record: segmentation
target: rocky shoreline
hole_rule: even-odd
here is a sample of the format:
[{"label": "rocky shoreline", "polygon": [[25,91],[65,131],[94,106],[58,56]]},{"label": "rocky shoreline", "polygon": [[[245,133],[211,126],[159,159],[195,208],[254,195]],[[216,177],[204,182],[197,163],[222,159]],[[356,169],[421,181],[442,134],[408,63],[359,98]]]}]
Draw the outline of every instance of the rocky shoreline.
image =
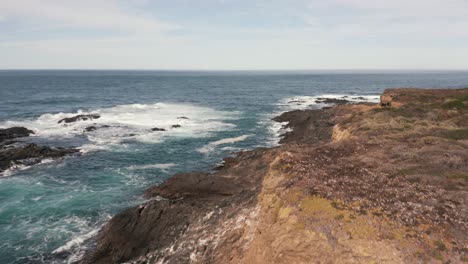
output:
[{"label": "rocky shoreline", "polygon": [[9,169],[21,166],[30,166],[39,163],[45,159],[53,158],[52,159],[63,157],[78,152],[78,150],[73,148],[54,148],[46,146],[42,146],[32,143],[26,143],[20,139],[31,136],[35,132],[23,127],[12,127],[10,128],[0,129],[0,174]]},{"label": "rocky shoreline", "polygon": [[274,120],[287,123],[292,130],[284,135],[279,147],[240,152],[234,157],[224,159],[224,165],[212,173],[200,172],[177,174],[160,185],[151,187],[145,192],[148,202],[117,214],[105,225],[96,238],[96,246],[88,251],[82,259],[82,263],[365,263],[461,263],[467,261],[467,249],[468,111],[468,89],[444,90],[390,89],[383,92],[381,104],[343,104],[318,110],[298,110],[285,113]]}]

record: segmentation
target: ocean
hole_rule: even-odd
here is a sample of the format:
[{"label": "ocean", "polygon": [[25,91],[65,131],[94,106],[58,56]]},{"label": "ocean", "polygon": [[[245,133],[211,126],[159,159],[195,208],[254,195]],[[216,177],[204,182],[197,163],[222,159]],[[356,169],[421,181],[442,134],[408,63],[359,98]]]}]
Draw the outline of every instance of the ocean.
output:
[{"label": "ocean", "polygon": [[[400,87],[431,88],[457,88],[468,87],[468,72],[456,71],[431,72],[415,71],[359,71],[208,72],[158,71],[31,71],[0,70],[0,128],[23,126],[35,131],[34,135],[23,140],[53,147],[74,147],[80,149],[80,154],[56,160],[46,160],[35,166],[13,168],[0,175],[0,263],[67,263],[78,259],[89,244],[86,239],[93,237],[104,223],[121,210],[143,202],[142,192],[148,187],[163,181],[175,173],[199,170],[208,171],[221,162],[222,158],[238,151],[262,147],[275,146],[281,133],[281,124],[276,124],[270,119],[284,111],[317,107],[315,99],[323,95],[352,98],[363,97],[365,101],[378,101],[378,96],[385,88]],[[99,119],[72,123],[66,126],[57,123],[62,118],[91,113],[101,115]],[[91,124],[99,128],[95,131],[83,132]],[[167,131],[152,131],[152,128],[161,128]]]}]

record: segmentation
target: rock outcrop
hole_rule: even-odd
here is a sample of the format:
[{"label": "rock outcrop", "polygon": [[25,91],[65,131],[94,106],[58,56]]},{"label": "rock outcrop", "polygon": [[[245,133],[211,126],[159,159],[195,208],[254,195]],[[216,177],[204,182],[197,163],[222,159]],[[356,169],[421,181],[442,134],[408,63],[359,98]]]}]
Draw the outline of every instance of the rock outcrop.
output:
[{"label": "rock outcrop", "polygon": [[345,99],[331,98],[316,98],[318,99],[314,101],[317,103],[327,104],[342,105],[349,103],[350,103],[350,101]]},{"label": "rock outcrop", "polygon": [[30,166],[39,163],[46,158],[59,158],[79,151],[75,149],[57,148],[52,148],[45,146],[39,146],[35,144],[29,144],[25,145],[17,146],[10,148],[0,149],[0,173],[12,166],[16,166],[21,165]]},{"label": "rock outcrop", "polygon": [[34,132],[33,131],[23,127],[10,127],[12,128],[0,129],[0,144],[6,140],[9,140],[21,137],[27,137],[32,134],[34,134]]},{"label": "rock outcrop", "polygon": [[[468,204],[467,198],[468,152],[468,89],[442,90],[392,89],[383,94],[392,94],[392,108],[363,104],[341,105],[328,109],[285,112],[274,120],[287,122],[292,131],[285,133],[280,147],[240,152],[234,157],[226,158],[223,166],[211,173],[196,172],[175,175],[162,184],[149,188],[145,194],[150,200],[142,205],[128,209],[113,217],[100,232],[96,240],[96,246],[84,256],[82,263],[366,263],[461,263],[466,260]],[[457,102],[455,111],[452,102]]]},{"label": "rock outcrop", "polygon": [[152,128],[151,131],[165,131],[167,130],[163,128],[159,128],[155,127],[157,128]]},{"label": "rock outcrop", "polygon": [[77,115],[73,117],[65,118],[62,119],[57,122],[59,123],[70,123],[80,121],[84,121],[98,119],[100,118],[100,115],[96,114],[88,114],[84,115]]},{"label": "rock outcrop", "polygon": [[35,132],[23,127],[11,127],[13,128],[0,129],[0,173],[8,169],[13,166],[23,165],[30,166],[40,162],[46,158],[57,158],[78,152],[76,149],[56,148],[47,147],[29,143],[25,143],[21,141],[14,141],[17,139],[27,137]]}]

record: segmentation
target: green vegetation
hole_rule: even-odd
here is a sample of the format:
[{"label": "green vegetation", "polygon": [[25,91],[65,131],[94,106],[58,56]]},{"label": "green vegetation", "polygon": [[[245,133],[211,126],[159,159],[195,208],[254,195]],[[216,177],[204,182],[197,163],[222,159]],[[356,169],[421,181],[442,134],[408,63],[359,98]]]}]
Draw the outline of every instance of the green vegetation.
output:
[{"label": "green vegetation", "polygon": [[460,96],[456,97],[452,100],[443,104],[442,106],[447,109],[457,109],[459,110],[468,108],[467,104],[464,102],[468,101],[468,95],[462,95],[464,96]]},{"label": "green vegetation", "polygon": [[457,129],[453,130],[449,130],[443,133],[443,137],[446,138],[454,140],[468,140],[468,129]]}]

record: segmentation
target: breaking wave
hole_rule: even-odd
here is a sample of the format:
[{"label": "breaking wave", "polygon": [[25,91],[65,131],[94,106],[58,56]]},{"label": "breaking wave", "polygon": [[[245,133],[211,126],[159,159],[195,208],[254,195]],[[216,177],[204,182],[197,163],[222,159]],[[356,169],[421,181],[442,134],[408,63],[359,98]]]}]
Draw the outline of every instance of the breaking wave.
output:
[{"label": "breaking wave", "polygon": [[[107,108],[101,108],[89,111],[79,111],[72,113],[43,114],[36,119],[15,121],[11,120],[0,123],[0,127],[24,126],[36,132],[32,137],[51,138],[55,141],[75,139],[81,139],[80,150],[84,152],[107,149],[119,144],[134,141],[146,143],[158,143],[172,137],[208,137],[214,132],[232,129],[235,125],[225,121],[235,119],[239,116],[238,112],[217,111],[211,108],[187,104],[165,103],[156,103],[154,104],[135,104],[119,105]],[[99,118],[68,123],[59,123],[60,120],[78,115],[91,115],[100,115]]]}]

